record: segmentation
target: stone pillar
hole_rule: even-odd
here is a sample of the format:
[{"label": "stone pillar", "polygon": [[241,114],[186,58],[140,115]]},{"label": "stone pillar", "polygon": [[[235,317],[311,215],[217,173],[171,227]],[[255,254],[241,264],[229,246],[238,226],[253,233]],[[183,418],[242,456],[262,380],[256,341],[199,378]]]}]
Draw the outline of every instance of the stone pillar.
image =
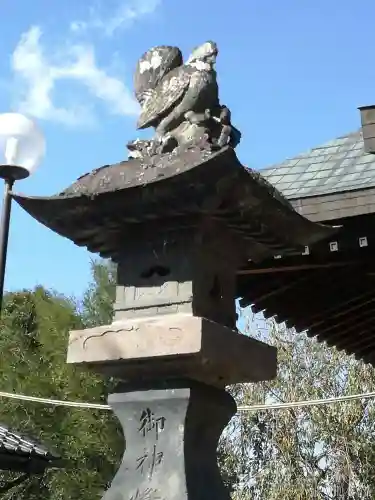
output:
[{"label": "stone pillar", "polygon": [[123,461],[112,483],[111,489],[104,495],[104,500],[136,499],[203,500],[210,498],[217,500],[230,500],[229,494],[223,485],[217,463],[216,452],[219,437],[236,410],[236,405],[230,395],[223,390],[186,380],[155,384],[138,391],[123,387],[122,391],[110,396],[108,400],[126,433],[126,448]]},{"label": "stone pillar", "polygon": [[126,447],[122,463],[103,500],[229,500],[229,493],[225,490],[218,471],[216,449],[220,435],[236,409],[235,402],[225,390],[226,385],[242,382],[254,382],[271,379],[276,376],[276,352],[274,348],[238,333],[235,329],[235,298],[236,272],[240,259],[239,246],[228,232],[214,221],[204,221],[198,228],[164,232],[142,230],[138,238],[133,238],[123,246],[123,257],[119,259],[117,291],[114,320],[111,325],[71,332],[68,353],[68,362],[81,364],[122,380],[123,384],[108,400],[123,427]]}]

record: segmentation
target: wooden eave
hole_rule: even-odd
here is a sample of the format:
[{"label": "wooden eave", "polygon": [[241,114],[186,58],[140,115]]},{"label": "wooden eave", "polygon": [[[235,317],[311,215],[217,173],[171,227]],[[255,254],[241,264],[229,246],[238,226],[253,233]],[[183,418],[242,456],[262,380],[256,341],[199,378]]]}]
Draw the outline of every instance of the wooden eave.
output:
[{"label": "wooden eave", "polygon": [[302,215],[315,222],[337,224],[342,226],[342,230],[334,237],[306,248],[304,253],[270,259],[260,265],[249,262],[248,266],[239,272],[238,281],[238,293],[242,298],[242,306],[251,305],[254,312],[262,312],[266,318],[274,317],[278,323],[285,322],[288,327],[294,328],[299,332],[306,331],[308,335],[343,350],[375,366],[375,261],[373,249],[375,248],[375,188],[370,188],[326,195],[290,200],[295,209]]}]

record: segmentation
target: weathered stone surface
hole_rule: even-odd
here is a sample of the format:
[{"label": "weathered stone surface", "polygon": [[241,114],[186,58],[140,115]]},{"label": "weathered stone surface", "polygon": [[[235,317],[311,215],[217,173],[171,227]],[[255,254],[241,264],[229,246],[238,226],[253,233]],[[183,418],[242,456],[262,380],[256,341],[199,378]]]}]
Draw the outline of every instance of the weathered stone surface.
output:
[{"label": "weathered stone surface", "polygon": [[196,317],[186,314],[141,318],[113,323],[112,325],[71,332],[68,350],[68,363],[86,364],[98,371],[129,381],[153,379],[188,378],[219,386],[242,382],[268,380],[276,377],[276,349],[256,340],[240,334],[235,331],[203,318]]},{"label": "weathered stone surface", "polygon": [[181,51],[178,47],[162,45],[163,46],[154,47],[143,54],[138,61],[134,75],[133,81],[134,83],[134,92],[138,102],[142,105],[144,101],[150,96],[150,90],[155,89],[167,73],[183,64],[183,57]]},{"label": "weathered stone surface", "polygon": [[154,47],[140,57],[134,79],[136,96],[141,106],[141,111],[137,124],[138,128],[155,127],[156,134],[152,140],[143,141],[138,139],[127,145],[133,157],[151,157],[156,154],[181,151],[194,145],[202,147],[219,148],[228,145],[234,147],[240,142],[241,134],[231,123],[231,114],[228,107],[220,104],[218,84],[214,67],[218,51],[216,43],[208,41],[193,50],[189,58],[183,64],[182,53],[177,47],[165,46]]},{"label": "weathered stone surface", "polygon": [[115,321],[140,317],[182,313],[187,313],[205,318],[231,328],[235,328],[236,320],[236,313],[234,297],[236,296],[236,271],[246,259],[241,252],[241,244],[223,224],[210,220],[204,224],[200,231],[186,231],[150,236],[149,232],[132,241],[127,243],[117,268],[116,301],[114,305]]},{"label": "weathered stone surface", "polygon": [[127,242],[136,240],[140,234],[147,234],[152,240],[156,233],[166,236],[172,231],[184,231],[188,228],[200,228],[208,218],[222,222],[246,248],[247,258],[257,261],[277,255],[298,251],[303,251],[304,247],[331,236],[337,231],[333,228],[311,222],[297,213],[286,199],[257,173],[241,165],[233,149],[225,147],[216,152],[194,148],[179,154],[166,154],[140,160],[133,160],[103,167],[83,176],[59,195],[50,197],[33,197],[13,195],[14,199],[32,216],[46,226],[77,244],[117,262],[121,259]]},{"label": "weathered stone surface", "polygon": [[217,463],[216,450],[220,434],[236,410],[235,402],[226,391],[187,381],[174,381],[163,384],[155,384],[135,392],[125,388],[120,392],[110,395],[108,401],[118,418],[123,428],[126,445],[123,461],[109,489],[102,500],[230,500],[230,494],[223,485]]}]

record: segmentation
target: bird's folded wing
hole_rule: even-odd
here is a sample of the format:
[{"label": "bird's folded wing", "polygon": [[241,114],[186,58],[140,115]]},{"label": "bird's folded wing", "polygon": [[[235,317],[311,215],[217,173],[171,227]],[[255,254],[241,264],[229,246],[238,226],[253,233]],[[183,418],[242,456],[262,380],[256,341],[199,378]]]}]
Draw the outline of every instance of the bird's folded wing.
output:
[{"label": "bird's folded wing", "polygon": [[165,76],[158,86],[154,90],[151,97],[145,101],[137,124],[137,128],[140,129],[146,128],[151,125],[154,121],[168,111],[182,96],[187,89],[189,85],[191,77],[191,71],[189,67],[183,66],[173,70]]},{"label": "bird's folded wing", "polygon": [[182,66],[183,62],[182,53],[178,47],[170,46],[157,46],[145,52],[139,60],[134,75],[134,89],[137,100],[140,102],[144,94],[148,92],[150,89],[154,90],[168,73],[174,69]]}]

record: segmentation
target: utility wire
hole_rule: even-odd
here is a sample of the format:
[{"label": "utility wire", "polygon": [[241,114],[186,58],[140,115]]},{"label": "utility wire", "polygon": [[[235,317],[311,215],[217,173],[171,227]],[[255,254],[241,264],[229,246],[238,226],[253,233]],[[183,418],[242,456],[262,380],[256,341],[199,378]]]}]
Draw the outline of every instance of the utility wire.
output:
[{"label": "utility wire", "polygon": [[[264,410],[273,410],[314,406],[329,404],[354,400],[375,398],[375,392],[364,393],[330,398],[312,400],[298,401],[287,403],[282,403],[251,405],[242,405],[238,406],[238,411],[243,412],[249,411],[252,412]],[[0,392],[0,397],[6,398],[40,403],[55,406],[63,406],[80,408],[85,409],[111,410],[109,405],[94,403],[89,403],[77,401],[70,401],[50,399],[5,392]]]}]

